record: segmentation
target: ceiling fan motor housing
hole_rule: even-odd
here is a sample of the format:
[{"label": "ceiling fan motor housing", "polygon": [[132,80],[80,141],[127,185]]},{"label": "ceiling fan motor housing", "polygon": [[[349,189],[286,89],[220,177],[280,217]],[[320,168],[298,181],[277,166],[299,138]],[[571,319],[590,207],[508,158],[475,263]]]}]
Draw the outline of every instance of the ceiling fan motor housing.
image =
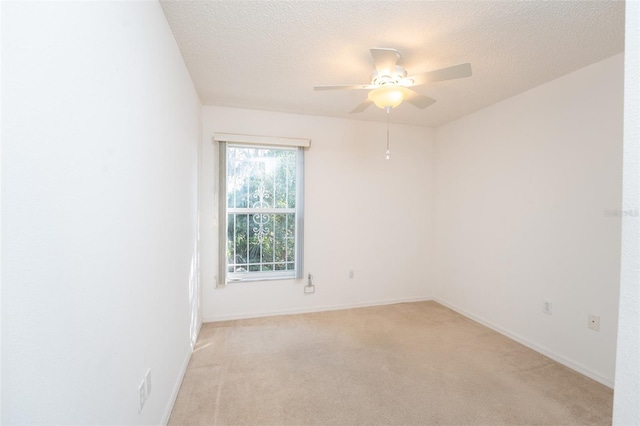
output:
[{"label": "ceiling fan motor housing", "polygon": [[377,70],[373,72],[371,85],[376,86],[381,86],[389,84],[396,85],[404,85],[402,80],[407,76],[407,71],[402,67],[396,65],[394,71],[392,75],[384,74],[380,74]]}]

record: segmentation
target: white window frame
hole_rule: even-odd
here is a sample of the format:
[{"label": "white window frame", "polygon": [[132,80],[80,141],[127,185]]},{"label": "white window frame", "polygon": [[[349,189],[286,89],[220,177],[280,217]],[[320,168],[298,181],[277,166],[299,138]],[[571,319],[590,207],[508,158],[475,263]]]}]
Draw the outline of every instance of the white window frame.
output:
[{"label": "white window frame", "polygon": [[[216,133],[213,140],[218,144],[219,156],[219,195],[218,199],[219,207],[219,276],[217,287],[223,287],[230,283],[237,282],[300,279],[304,276],[303,266],[304,230],[304,150],[310,147],[310,139],[268,137],[262,136],[221,133]],[[296,205],[292,212],[282,209],[265,209],[263,213],[295,213],[295,249],[294,270],[250,272],[229,274],[228,270],[227,255],[227,243],[228,215],[236,209],[227,209],[227,170],[226,163],[228,146],[241,146],[265,149],[269,148],[280,149],[296,149]]]}]

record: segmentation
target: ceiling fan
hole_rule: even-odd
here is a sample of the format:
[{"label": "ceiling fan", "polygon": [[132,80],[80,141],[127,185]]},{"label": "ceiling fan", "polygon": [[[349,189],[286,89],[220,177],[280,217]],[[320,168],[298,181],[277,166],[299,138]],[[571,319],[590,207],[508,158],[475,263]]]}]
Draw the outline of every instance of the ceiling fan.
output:
[{"label": "ceiling fan", "polygon": [[405,100],[409,103],[421,109],[426,108],[437,101],[408,88],[435,82],[468,77],[472,75],[470,63],[465,63],[427,72],[409,76],[403,67],[396,65],[401,56],[397,50],[389,48],[370,48],[375,68],[370,84],[315,86],[314,90],[318,91],[327,90],[369,90],[368,97],[349,113],[358,113],[363,111],[373,104],[389,112],[391,108],[395,108]]}]

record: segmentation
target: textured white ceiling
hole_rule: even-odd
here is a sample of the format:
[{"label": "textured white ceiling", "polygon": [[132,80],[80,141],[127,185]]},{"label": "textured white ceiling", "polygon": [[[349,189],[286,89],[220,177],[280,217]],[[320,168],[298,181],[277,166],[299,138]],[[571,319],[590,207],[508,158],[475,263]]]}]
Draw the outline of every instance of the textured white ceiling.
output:
[{"label": "textured white ceiling", "polygon": [[436,83],[416,88],[420,92],[438,101],[422,111],[405,102],[391,112],[391,122],[427,126],[438,126],[620,52],[624,51],[624,3],[620,1],[267,1],[199,1],[162,0],[161,3],[203,104],[381,121],[387,120],[384,111],[373,106],[360,115],[347,113],[366,97],[366,91],[313,91],[314,85],[369,83],[374,68],[369,52],[370,47],[396,48],[402,53],[399,64],[413,74],[466,62],[472,63],[473,77]]}]

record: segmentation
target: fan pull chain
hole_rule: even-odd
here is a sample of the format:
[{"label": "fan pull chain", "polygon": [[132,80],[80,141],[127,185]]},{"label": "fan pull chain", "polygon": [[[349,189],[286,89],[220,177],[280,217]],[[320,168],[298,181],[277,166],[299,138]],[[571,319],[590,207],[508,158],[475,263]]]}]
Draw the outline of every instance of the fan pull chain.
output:
[{"label": "fan pull chain", "polygon": [[388,160],[390,159],[390,155],[389,136],[389,119],[390,111],[391,107],[387,106],[385,109],[387,113],[387,137],[386,156],[386,160]]}]

